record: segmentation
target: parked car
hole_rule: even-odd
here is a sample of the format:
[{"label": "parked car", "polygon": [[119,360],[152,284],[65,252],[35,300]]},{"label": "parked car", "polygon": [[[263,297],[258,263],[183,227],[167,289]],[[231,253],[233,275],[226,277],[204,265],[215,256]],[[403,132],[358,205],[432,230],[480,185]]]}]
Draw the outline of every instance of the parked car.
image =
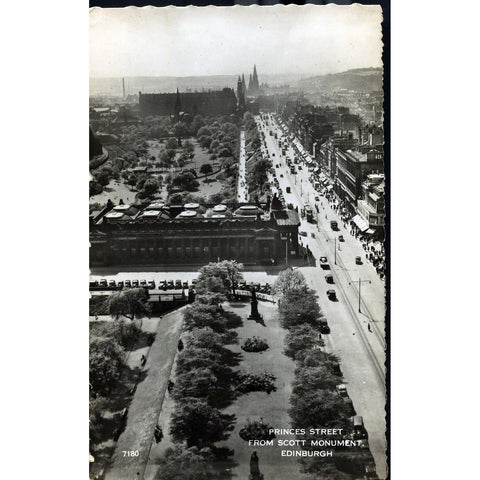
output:
[{"label": "parked car", "polygon": [[289,193],[291,193],[291,189],[288,185],[286,188],[286,192]]},{"label": "parked car", "polygon": [[328,284],[332,284],[336,283],[334,281],[333,275],[329,274],[327,274],[326,276],[325,274],[325,279]]},{"label": "parked car", "polygon": [[155,289],[156,287],[155,282],[152,280],[148,282],[148,289]]},{"label": "parked car", "polygon": [[92,281],[90,282],[89,283],[89,288],[97,288],[99,286],[99,282],[97,281]]},{"label": "parked car", "polygon": [[331,330],[326,319],[321,319],[320,322],[320,332],[323,334],[329,334]]},{"label": "parked car", "polygon": [[358,265],[362,265],[362,260],[360,256],[356,256],[355,261],[356,264]]},{"label": "parked car", "polygon": [[108,284],[106,279],[101,279],[99,283],[99,286],[102,287],[108,287]]},{"label": "parked car", "polygon": [[167,284],[166,280],[163,280],[159,282],[158,287],[160,289],[166,290],[167,288]]},{"label": "parked car", "polygon": [[139,281],[137,280],[132,280],[132,287],[134,288],[138,288],[139,286]]},{"label": "parked car", "polygon": [[337,299],[336,295],[336,291],[333,289],[329,289],[331,290],[327,290],[327,295],[329,299],[333,301]]},{"label": "parked car", "polygon": [[147,287],[147,282],[146,280],[142,280],[139,282],[139,286],[143,287]]},{"label": "parked car", "polygon": [[167,289],[174,289],[174,282],[173,280],[169,280],[168,282],[167,280]]},{"label": "parked car", "polygon": [[127,288],[131,288],[132,285],[130,280],[125,280],[124,282],[124,286]]},{"label": "parked car", "polygon": [[307,233],[304,231],[299,231],[299,235],[305,237],[307,237]]},{"label": "parked car", "polygon": [[111,280],[108,282],[108,286],[111,288],[116,288],[116,284],[115,280]]},{"label": "parked car", "polygon": [[183,284],[182,283],[184,289],[188,289],[189,285],[188,286],[188,281],[184,281]]},{"label": "parked car", "polygon": [[175,288],[178,289],[182,289],[182,281],[180,280],[176,280],[175,283]]},{"label": "parked car", "polygon": [[338,238],[338,239],[340,242],[344,242],[344,239],[343,235],[339,235]]},{"label": "parked car", "polygon": [[327,261],[327,257],[323,256],[322,255],[319,259],[321,263],[326,263]]},{"label": "parked car", "polygon": [[338,225],[337,221],[330,221],[330,225],[332,230],[337,231],[338,229]]},{"label": "parked car", "polygon": [[117,284],[117,288],[122,289],[124,286],[124,282],[122,281],[118,281]]}]

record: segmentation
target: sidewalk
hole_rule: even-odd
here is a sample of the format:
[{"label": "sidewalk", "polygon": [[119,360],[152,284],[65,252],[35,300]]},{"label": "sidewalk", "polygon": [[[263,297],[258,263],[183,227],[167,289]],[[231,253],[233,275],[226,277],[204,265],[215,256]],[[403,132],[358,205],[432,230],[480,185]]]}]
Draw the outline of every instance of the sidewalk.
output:
[{"label": "sidewalk", "polygon": [[[183,308],[166,315],[159,320],[156,332],[156,338],[149,351],[145,368],[148,373],[144,381],[138,384],[134,397],[128,410],[126,426],[118,441],[109,467],[105,476],[105,480],[124,480],[141,479],[147,462],[154,431],[162,406],[181,331]],[[132,366],[139,367],[141,355],[146,353],[141,349],[131,353],[129,362]],[[138,456],[124,456],[124,452],[135,452],[138,451]]]}]

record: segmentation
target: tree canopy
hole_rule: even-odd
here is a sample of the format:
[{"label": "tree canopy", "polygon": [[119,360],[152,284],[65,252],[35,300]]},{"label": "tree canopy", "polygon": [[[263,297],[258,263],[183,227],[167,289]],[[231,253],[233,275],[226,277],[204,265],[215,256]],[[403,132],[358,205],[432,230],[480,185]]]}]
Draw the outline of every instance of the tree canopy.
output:
[{"label": "tree canopy", "polygon": [[120,378],[121,370],[124,364],[124,351],[122,347],[115,342],[108,338],[93,338],[90,343],[89,355],[90,353],[89,366],[90,384],[95,392],[105,393],[109,392],[118,379]]},{"label": "tree canopy", "polygon": [[204,400],[192,398],[186,403],[180,404],[171,417],[170,432],[172,439],[176,442],[181,442],[185,441],[188,447],[196,446],[201,448],[209,445],[223,438],[224,432],[227,427],[227,423],[220,413],[218,409],[212,407]]},{"label": "tree canopy", "polygon": [[307,323],[313,325],[318,325],[322,314],[317,301],[317,296],[313,290],[306,288],[302,290],[296,289],[288,290],[279,301],[279,309],[281,324],[286,328]]},{"label": "tree canopy", "polygon": [[111,316],[118,319],[123,316],[131,320],[145,316],[149,316],[151,312],[151,307],[148,303],[148,296],[144,289],[140,288],[136,288],[132,289],[129,289],[114,293],[109,296],[108,303],[109,312]]},{"label": "tree canopy", "polygon": [[291,268],[286,268],[288,269],[282,271],[278,276],[273,285],[273,291],[276,296],[280,297],[284,295],[291,290],[304,290],[307,286],[305,279],[303,275],[299,270],[295,270]]}]

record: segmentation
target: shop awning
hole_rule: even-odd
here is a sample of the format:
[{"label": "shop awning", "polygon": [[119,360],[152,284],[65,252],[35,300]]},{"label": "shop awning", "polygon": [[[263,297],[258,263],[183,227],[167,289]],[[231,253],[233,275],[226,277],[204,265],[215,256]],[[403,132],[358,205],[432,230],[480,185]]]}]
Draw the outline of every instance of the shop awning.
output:
[{"label": "shop awning", "polygon": [[359,229],[363,232],[369,229],[369,226],[366,221],[361,218],[360,215],[355,215],[351,220],[356,224]]}]

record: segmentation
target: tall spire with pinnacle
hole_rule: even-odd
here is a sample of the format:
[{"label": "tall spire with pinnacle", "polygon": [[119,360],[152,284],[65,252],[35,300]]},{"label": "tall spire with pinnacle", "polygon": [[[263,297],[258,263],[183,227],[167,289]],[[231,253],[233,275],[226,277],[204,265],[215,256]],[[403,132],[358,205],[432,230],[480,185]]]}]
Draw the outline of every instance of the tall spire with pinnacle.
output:
[{"label": "tall spire with pinnacle", "polygon": [[259,89],[259,84],[257,72],[256,67],[256,65],[254,65],[253,75],[252,80],[252,87],[254,91],[258,91]]}]

